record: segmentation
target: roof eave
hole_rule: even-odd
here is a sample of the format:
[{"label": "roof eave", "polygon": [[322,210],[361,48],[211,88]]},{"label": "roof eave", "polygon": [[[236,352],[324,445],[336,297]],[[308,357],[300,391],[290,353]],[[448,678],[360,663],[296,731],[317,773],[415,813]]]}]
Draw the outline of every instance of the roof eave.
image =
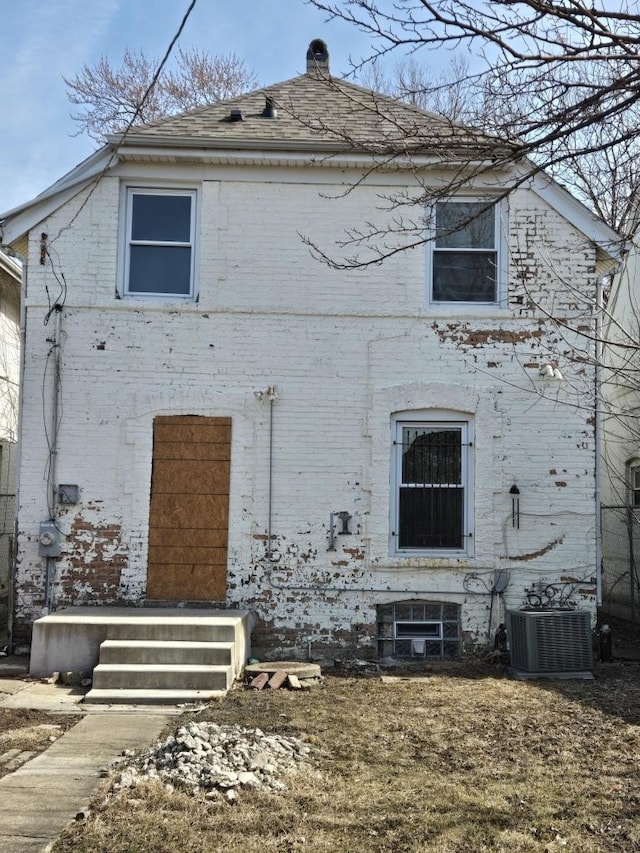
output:
[{"label": "roof eave", "polygon": [[620,234],[608,225],[559,183],[545,173],[537,172],[530,180],[531,189],[590,240],[601,250],[615,260],[621,259],[627,249],[627,244]]},{"label": "roof eave", "polygon": [[408,147],[402,152],[392,145],[387,150],[384,145],[359,147],[344,142],[321,139],[314,141],[303,140],[218,138],[138,136],[127,135],[126,141],[122,144],[117,137],[110,137],[110,143],[118,147],[118,156],[122,161],[163,160],[178,160],[182,162],[209,160],[213,162],[232,158],[238,162],[259,158],[286,162],[309,163],[342,166],[346,161],[349,165],[370,167],[372,163],[387,164],[399,168],[409,168],[441,162],[445,165],[455,162],[473,165],[504,162],[497,150],[468,145],[454,146],[416,146],[414,151]]},{"label": "roof eave", "polygon": [[217,149],[226,150],[267,150],[328,152],[351,150],[345,143],[321,140],[315,141],[299,141],[283,139],[250,139],[235,137],[218,137],[208,138],[198,137],[168,136],[128,133],[125,140],[117,136],[108,137],[108,143],[120,152],[125,151],[130,148],[163,148],[213,150]]},{"label": "roof eave", "polygon": [[15,283],[17,288],[19,288],[22,276],[22,266],[16,259],[10,256],[3,251],[0,251],[0,269],[10,277]]},{"label": "roof eave", "polygon": [[99,175],[105,172],[116,160],[109,146],[103,146],[71,170],[33,199],[0,215],[0,244],[9,246],[25,234],[38,222],[45,218],[86,186]]},{"label": "roof eave", "polygon": [[[118,136],[111,136],[106,140],[112,148],[119,150],[123,147],[154,146],[163,147],[239,149],[240,148],[253,149],[312,150],[367,151],[374,147],[373,141],[370,145],[365,142],[360,145],[355,141],[341,139],[333,140],[321,135],[316,140],[305,140],[286,138],[215,136],[208,137],[149,134],[138,134],[130,131],[125,138]],[[457,142],[452,138],[447,138],[444,145],[440,143],[427,144],[413,141],[408,136],[398,140],[389,139],[389,147],[398,150],[403,147],[439,151],[442,147],[461,152],[479,151],[486,152],[495,152],[500,155],[512,150],[512,146],[505,144],[500,145],[482,141],[461,140]]]}]

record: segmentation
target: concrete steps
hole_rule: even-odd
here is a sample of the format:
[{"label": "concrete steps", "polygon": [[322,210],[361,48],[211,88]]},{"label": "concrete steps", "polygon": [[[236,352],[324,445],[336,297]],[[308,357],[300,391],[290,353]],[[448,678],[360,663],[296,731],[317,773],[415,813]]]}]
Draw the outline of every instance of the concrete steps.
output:
[{"label": "concrete steps", "polygon": [[214,694],[226,692],[233,684],[237,651],[234,644],[236,626],[228,620],[200,624],[191,618],[164,620],[159,615],[157,620],[147,619],[130,623],[117,622],[109,627],[106,640],[100,644],[99,662],[93,671],[93,687],[84,700],[89,704],[119,704],[137,702],[173,705],[178,697],[181,702],[197,701]]},{"label": "concrete steps", "polygon": [[213,690],[164,690],[160,696],[158,691],[152,691],[140,689],[122,689],[114,693],[112,689],[104,690],[93,688],[87,696],[93,696],[88,704],[103,705],[119,705],[124,706],[147,705],[179,705],[206,702],[225,695],[226,690],[217,691]]},{"label": "concrete steps", "polygon": [[93,671],[93,688],[118,690],[130,688],[149,690],[228,690],[233,682],[231,666],[208,666],[184,664],[175,665],[165,664],[99,664]]},{"label": "concrete steps", "polygon": [[[38,668],[49,667],[64,654],[67,659],[57,670],[89,670],[86,666],[68,666],[69,657],[82,655],[83,661],[92,656],[93,687],[84,699],[87,704],[179,704],[201,701],[226,692],[241,673],[250,652],[249,613],[219,610],[94,608],[77,608],[44,617],[39,631],[41,650],[36,657]],[[86,636],[90,639],[81,653],[78,646]]]},{"label": "concrete steps", "polygon": [[164,640],[110,639],[104,641],[100,647],[100,665],[117,664],[165,664],[169,665],[188,664],[207,666],[230,666],[233,662],[234,642],[189,642]]},{"label": "concrete steps", "polygon": [[175,640],[193,643],[202,642],[208,643],[215,642],[235,642],[237,625],[226,617],[221,617],[219,622],[209,620],[200,622],[196,618],[190,617],[183,620],[175,619],[166,619],[159,616],[155,618],[147,618],[133,622],[116,622],[108,627],[108,639],[114,640],[165,641],[169,638]]}]

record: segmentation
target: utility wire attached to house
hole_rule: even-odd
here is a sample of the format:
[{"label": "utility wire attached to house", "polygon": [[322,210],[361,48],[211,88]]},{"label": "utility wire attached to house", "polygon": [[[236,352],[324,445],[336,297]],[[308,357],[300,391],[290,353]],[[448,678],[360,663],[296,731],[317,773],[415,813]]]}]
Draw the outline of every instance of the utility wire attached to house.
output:
[{"label": "utility wire attached to house", "polygon": [[156,84],[158,79],[187,23],[188,19],[196,5],[197,0],[191,0],[178,28],[171,41],[136,109],[124,130],[119,140],[113,149],[108,161],[98,175],[93,179],[88,193],[76,212],[67,224],[60,229],[50,242],[50,244],[54,242],[67,230],[71,227],[87,204],[103,178],[113,164],[121,147],[124,143],[129,132],[139,117],[141,112]]}]

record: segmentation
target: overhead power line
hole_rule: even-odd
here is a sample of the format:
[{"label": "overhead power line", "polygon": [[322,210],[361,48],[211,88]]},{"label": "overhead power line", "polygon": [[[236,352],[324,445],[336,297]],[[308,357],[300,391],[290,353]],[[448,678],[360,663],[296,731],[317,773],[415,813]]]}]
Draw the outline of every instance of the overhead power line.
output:
[{"label": "overhead power line", "polygon": [[129,132],[139,116],[157,82],[159,77],[184,29],[191,14],[198,0],[191,1],[169,45],[133,115],[127,124],[107,163],[94,180],[90,190],[83,202],[68,223],[59,230],[55,237],[50,240],[49,245],[53,243],[67,230],[72,226],[92,196],[101,180],[112,165]]}]

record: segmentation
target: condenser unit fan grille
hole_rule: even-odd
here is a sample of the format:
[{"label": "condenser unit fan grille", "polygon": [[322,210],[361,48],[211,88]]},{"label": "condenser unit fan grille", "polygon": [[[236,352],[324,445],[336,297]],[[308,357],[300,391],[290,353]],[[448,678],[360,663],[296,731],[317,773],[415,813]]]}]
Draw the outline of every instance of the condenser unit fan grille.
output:
[{"label": "condenser unit fan grille", "polygon": [[592,670],[593,660],[590,613],[583,611],[507,611],[508,624],[507,628],[512,667],[527,673],[572,673]]}]

